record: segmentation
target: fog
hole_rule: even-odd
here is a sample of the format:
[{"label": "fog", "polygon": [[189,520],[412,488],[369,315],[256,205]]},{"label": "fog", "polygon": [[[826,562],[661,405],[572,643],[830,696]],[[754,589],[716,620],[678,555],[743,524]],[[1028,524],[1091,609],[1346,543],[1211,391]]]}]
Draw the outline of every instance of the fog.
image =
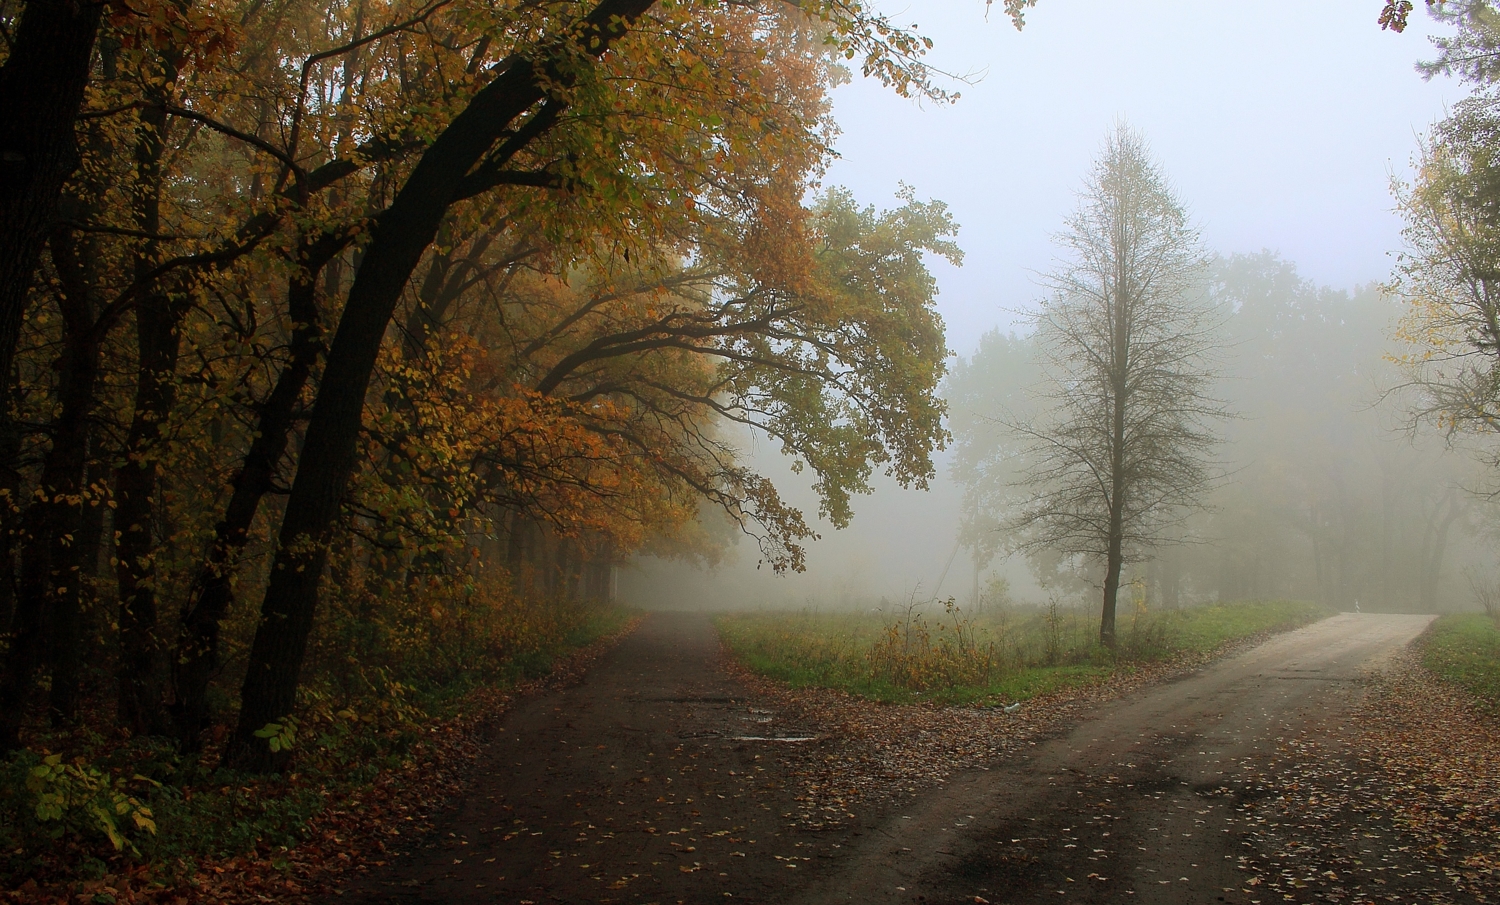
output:
[{"label": "fog", "polygon": [[[932,62],[958,77],[962,99],[949,106],[914,103],[859,77],[834,92],[840,156],[823,183],[850,187],[863,203],[888,206],[901,183],[951,206],[966,259],[961,269],[932,260],[950,350],[950,426],[960,446],[940,454],[930,490],[903,489],[879,476],[844,531],[820,521],[804,573],[779,576],[759,566],[755,542],[742,538],[713,569],[643,556],[621,570],[620,595],[648,608],[865,607],[913,597],[973,600],[976,587],[1000,575],[1021,603],[1080,589],[1040,583],[1026,557],[975,551],[976,514],[954,472],[960,456],[1006,443],[974,425],[998,415],[1005,386],[958,401],[955,381],[1003,359],[1007,342],[1024,344],[1025,316],[1044,294],[1037,281],[1058,259],[1053,241],[1106,134],[1120,120],[1139,130],[1220,261],[1214,284],[1231,309],[1222,394],[1241,417],[1225,426],[1224,481],[1190,529],[1192,544],[1163,553],[1148,569],[1155,589],[1165,568],[1181,602],[1256,596],[1319,599],[1336,606],[1412,611],[1469,607],[1465,573],[1483,561],[1488,508],[1468,492],[1484,483],[1470,451],[1445,452],[1439,439],[1403,433],[1399,399],[1383,399],[1400,378],[1386,358],[1397,305],[1378,291],[1403,243],[1390,185],[1408,174],[1422,134],[1466,91],[1452,80],[1423,81],[1413,63],[1431,56],[1432,21],[1416,15],[1405,34],[1384,33],[1373,23],[1378,4],[1347,0],[1279,9],[1229,4],[1042,2],[1018,34],[1000,12],[974,0],[884,10],[935,39]],[[771,441],[745,436],[746,461],[812,518],[818,498]],[[1262,351],[1295,347],[1310,369],[1298,375]],[[1463,505],[1449,503],[1453,488],[1463,489]]]}]

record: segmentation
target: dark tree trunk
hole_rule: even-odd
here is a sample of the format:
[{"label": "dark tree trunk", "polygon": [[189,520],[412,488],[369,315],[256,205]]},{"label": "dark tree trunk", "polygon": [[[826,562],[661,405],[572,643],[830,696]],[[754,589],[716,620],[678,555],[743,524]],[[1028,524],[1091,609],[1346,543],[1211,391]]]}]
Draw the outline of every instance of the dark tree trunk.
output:
[{"label": "dark tree trunk", "polygon": [[[75,311],[58,368],[62,378],[59,389],[60,414],[50,429],[51,446],[44,464],[41,485],[45,492],[35,505],[40,508],[36,531],[28,531],[24,553],[20,599],[40,601],[48,608],[52,676],[48,713],[54,724],[71,724],[76,717],[80,678],[84,551],[79,539],[85,522],[85,508],[97,502],[97,494],[85,485],[103,335],[87,300],[72,300]],[[67,240],[59,236],[53,239],[54,258]]]},{"label": "dark tree trunk", "polygon": [[1118,505],[1112,503],[1110,510],[1110,530],[1106,560],[1106,568],[1103,587],[1103,597],[1100,630],[1100,642],[1107,647],[1113,649],[1117,647],[1117,636],[1116,631],[1117,601],[1123,561],[1123,548]]},{"label": "dark tree trunk", "polygon": [[[226,750],[227,765],[260,771],[278,768],[285,755],[275,755],[254,732],[292,712],[317,601],[318,585],[327,560],[329,536],[353,468],[369,380],[397,302],[469,172],[488,154],[517,118],[544,100],[543,79],[567,79],[563,72],[541,73],[530,60],[520,59],[481,91],[428,148],[387,211],[381,215],[348,296],[309,421],[306,441],[286,511],[241,694],[240,718]],[[575,34],[586,52],[600,56],[655,0],[602,0]],[[554,101],[543,107],[491,157],[502,166],[529,141],[555,124],[562,107]]]},{"label": "dark tree trunk", "polygon": [[181,309],[171,298],[155,295],[144,300],[136,315],[139,356],[135,407],[123,461],[116,472],[115,481],[120,648],[118,717],[120,725],[134,733],[161,734],[167,729],[162,688],[161,638],[159,633],[155,561],[157,546],[153,530],[158,496],[157,461],[161,424],[169,415],[176,398],[175,371],[179,354]]},{"label": "dark tree trunk", "polygon": [[[104,4],[85,0],[28,0],[10,45],[10,54],[0,72],[0,389],[8,390],[21,323],[42,247],[55,224],[61,187],[79,163],[74,126],[88,80],[92,54]],[[0,417],[9,417],[9,399],[0,400]]]},{"label": "dark tree trunk", "polygon": [[[21,514],[20,497],[21,476],[17,464],[21,446],[21,435],[12,413],[8,409],[0,412],[0,632],[7,638],[11,633],[15,611],[17,574],[15,552]],[[8,406],[14,390],[13,386],[9,389],[0,390],[0,407]]]},{"label": "dark tree trunk", "polygon": [[1420,579],[1420,611],[1428,613],[1437,612],[1437,595],[1448,536],[1453,525],[1464,513],[1464,503],[1456,490],[1450,489],[1428,523],[1430,539],[1424,538]]},{"label": "dark tree trunk", "polygon": [[[132,419],[122,461],[115,473],[116,574],[119,592],[118,723],[134,734],[164,734],[168,729],[163,684],[162,641],[159,630],[155,562],[157,544],[154,532],[158,490],[158,462],[161,428],[176,402],[181,320],[188,309],[181,298],[157,291],[143,297],[136,309],[137,375]],[[161,162],[167,116],[160,107],[142,110],[136,148],[135,218],[138,230],[153,235],[160,231]],[[138,276],[147,273],[157,262],[156,243],[147,241],[138,255],[135,269]],[[167,82],[172,80],[172,67],[168,67]]]},{"label": "dark tree trunk", "polygon": [[58,367],[63,379],[59,390],[60,411],[50,430],[52,444],[44,460],[38,496],[27,510],[23,523],[24,548],[10,650],[0,682],[0,746],[9,751],[18,746],[20,729],[45,644],[53,674],[48,709],[55,722],[70,722],[76,710],[79,667],[80,591],[81,545],[73,543],[83,523],[83,481],[88,456],[90,425],[99,360],[99,345],[91,330],[81,335],[70,333]]},{"label": "dark tree trunk", "polygon": [[[43,245],[55,224],[61,187],[79,164],[74,125],[84,94],[103,5],[81,0],[32,0],[27,4],[10,42],[10,53],[0,72],[0,492],[9,497],[0,548],[0,578],[12,575],[13,517],[20,483],[16,459],[21,439],[12,409],[14,356],[25,309]],[[16,745],[22,712],[39,658],[44,607],[41,600],[15,601],[10,620],[10,648],[0,686],[0,745],[8,750]]]},{"label": "dark tree trunk", "polygon": [[61,551],[54,573],[67,579],[55,592],[57,603],[53,611],[57,625],[52,637],[53,651],[52,693],[48,708],[53,722],[59,725],[71,725],[77,720],[77,704],[81,695],[90,639],[98,636],[99,624],[98,601],[99,559],[103,536],[107,466],[99,461],[96,432],[90,429],[86,438],[88,463],[83,484],[84,493],[76,510],[68,513],[67,532],[73,537],[66,549]]},{"label": "dark tree trunk", "polygon": [[1119,274],[1113,298],[1110,388],[1110,486],[1102,609],[1100,628],[1100,643],[1113,650],[1117,647],[1116,618],[1118,593],[1124,553],[1123,542],[1127,487],[1126,427],[1129,405],[1129,379],[1131,371],[1131,299],[1125,274]]},{"label": "dark tree trunk", "polygon": [[290,343],[290,360],[259,409],[254,440],[232,482],[231,495],[203,563],[193,581],[183,613],[173,663],[173,729],[185,754],[198,750],[201,732],[208,720],[207,688],[218,665],[219,627],[232,601],[231,581],[236,562],[247,541],[262,499],[271,488],[288,444],[296,410],[323,346],[321,324],[316,301],[316,288],[321,270],[345,248],[353,235],[324,233],[302,242],[297,255],[301,266],[288,287],[288,310],[294,325]]}]

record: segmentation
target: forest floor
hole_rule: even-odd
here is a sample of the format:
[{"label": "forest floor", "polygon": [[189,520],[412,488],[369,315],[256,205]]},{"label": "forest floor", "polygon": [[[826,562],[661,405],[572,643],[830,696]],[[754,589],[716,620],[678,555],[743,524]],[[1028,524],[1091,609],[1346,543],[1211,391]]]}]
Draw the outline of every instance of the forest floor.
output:
[{"label": "forest floor", "polygon": [[351,871],[325,901],[362,903],[751,902],[1499,902],[1500,729],[1419,667],[1404,646],[1427,625],[1427,617],[1342,615],[1217,658],[1190,658],[1034,699],[1013,715],[994,709],[872,704],[837,692],[786,687],[748,674],[724,657],[708,616],[657,613],[598,662],[576,685],[517,702],[499,725],[460,802],[412,852]]}]

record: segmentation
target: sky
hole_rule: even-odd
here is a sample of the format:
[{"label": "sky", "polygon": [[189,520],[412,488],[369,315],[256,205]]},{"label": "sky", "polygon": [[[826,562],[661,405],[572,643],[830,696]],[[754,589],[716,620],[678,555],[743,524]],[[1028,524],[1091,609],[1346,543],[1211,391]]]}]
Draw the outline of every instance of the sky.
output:
[{"label": "sky", "polygon": [[1407,171],[1421,134],[1465,91],[1452,80],[1422,81],[1412,64],[1431,55],[1432,22],[1419,11],[1405,33],[1382,32],[1376,23],[1382,0],[1324,0],[1294,4],[1120,0],[1041,0],[1018,34],[997,4],[987,17],[983,0],[931,0],[903,5],[886,0],[877,6],[899,24],[915,24],[937,44],[927,60],[946,72],[972,75],[973,84],[952,83],[963,96],[950,107],[904,100],[872,80],[858,78],[834,92],[840,155],[824,184],[848,186],[863,203],[892,206],[899,182],[950,205],[967,258],[961,269],[934,261],[951,349],[968,355],[986,329],[1008,325],[1040,295],[1035,276],[1053,264],[1052,243],[1107,132],[1121,119],[1141,131],[1197,223],[1209,248],[1220,253],[1278,251],[1317,283],[1343,288],[1387,278],[1401,225],[1392,211],[1390,179]]},{"label": "sky", "polygon": [[[1392,177],[1406,173],[1421,136],[1466,90],[1450,80],[1423,81],[1413,63],[1430,56],[1434,23],[1418,12],[1405,33],[1382,32],[1376,22],[1383,0],[1327,0],[1294,4],[1129,0],[1040,0],[1019,34],[997,7],[986,20],[984,0],[935,0],[903,6],[877,0],[878,9],[934,38],[931,65],[973,78],[950,107],[904,100],[875,82],[858,78],[834,92],[839,155],[824,184],[848,186],[863,203],[891,207],[900,182],[950,205],[967,258],[961,269],[933,259],[950,349],[967,356],[987,329],[1010,326],[1041,294],[1036,277],[1054,262],[1053,242],[1108,131],[1121,119],[1141,131],[1214,252],[1278,251],[1314,282],[1343,289],[1387,278],[1401,239],[1390,190]],[[659,606],[844,605],[862,600],[965,592],[973,580],[973,565],[955,546],[961,494],[940,466],[930,492],[902,489],[878,479],[875,494],[856,499],[853,525],[842,532],[818,522],[823,539],[809,546],[808,573],[779,578],[756,568],[754,546],[746,542],[717,572],[697,572],[649,560],[621,577],[626,597]],[[763,440],[746,451],[791,502],[813,516],[817,499]],[[1021,562],[1001,566],[1018,591],[1037,594]]]}]

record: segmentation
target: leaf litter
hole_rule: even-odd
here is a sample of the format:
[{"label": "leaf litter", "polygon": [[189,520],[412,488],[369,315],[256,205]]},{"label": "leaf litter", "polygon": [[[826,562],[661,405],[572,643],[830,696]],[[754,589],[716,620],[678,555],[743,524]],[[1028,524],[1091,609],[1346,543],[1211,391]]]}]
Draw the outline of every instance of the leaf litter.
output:
[{"label": "leaf litter", "polygon": [[382,772],[371,784],[337,800],[330,796],[321,814],[310,820],[305,840],[290,849],[263,845],[246,855],[220,859],[205,859],[190,867],[184,878],[165,883],[143,864],[63,888],[44,886],[33,881],[0,893],[0,902],[52,905],[81,902],[108,903],[115,905],[260,905],[267,902],[292,903],[316,901],[331,893],[341,876],[383,866],[419,844],[433,831],[435,818],[465,789],[472,768],[484,752],[484,738],[491,728],[518,700],[576,682],[599,658],[638,627],[637,618],[613,633],[558,659],[547,675],[503,690],[492,686],[474,690],[455,717],[433,724],[399,769]]},{"label": "leaf litter", "polygon": [[1247,785],[1251,792],[1241,809],[1248,830],[1240,866],[1247,876],[1245,892],[1263,892],[1266,901],[1373,903],[1421,901],[1425,903],[1500,902],[1500,721],[1472,696],[1449,685],[1421,665],[1418,653],[1409,649],[1398,654],[1381,673],[1372,676],[1353,713],[1344,722],[1312,724],[1282,743],[1276,756]]}]

